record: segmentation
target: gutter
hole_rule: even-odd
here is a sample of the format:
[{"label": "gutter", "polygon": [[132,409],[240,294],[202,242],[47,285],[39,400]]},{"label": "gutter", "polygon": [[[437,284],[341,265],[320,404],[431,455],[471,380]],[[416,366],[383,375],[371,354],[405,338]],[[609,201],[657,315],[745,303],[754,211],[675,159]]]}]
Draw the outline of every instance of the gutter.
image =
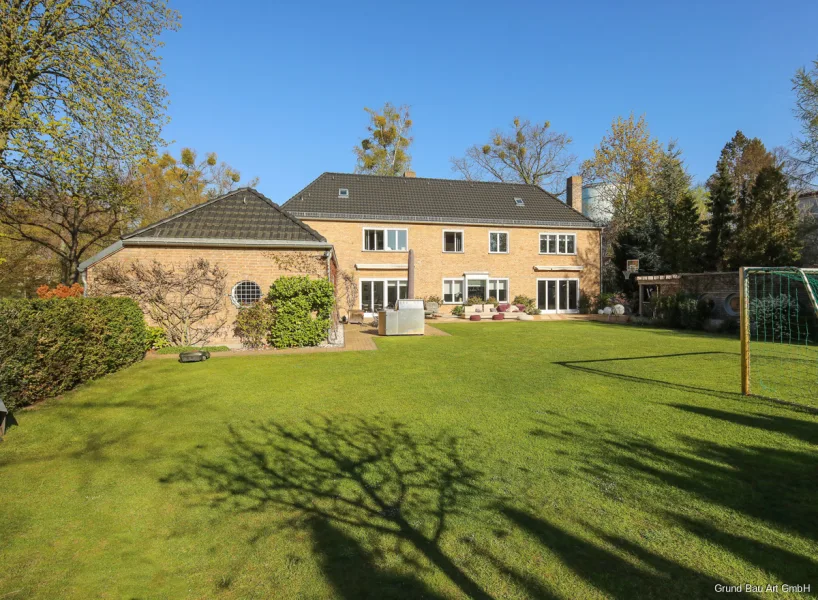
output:
[{"label": "gutter", "polygon": [[456,225],[466,226],[471,225],[539,227],[550,228],[564,228],[590,230],[601,230],[605,228],[590,221],[586,223],[565,221],[505,220],[475,218],[467,220],[458,220],[453,218],[421,217],[407,217],[383,215],[331,213],[290,211],[290,214],[300,219],[325,221],[393,223],[406,223]]}]

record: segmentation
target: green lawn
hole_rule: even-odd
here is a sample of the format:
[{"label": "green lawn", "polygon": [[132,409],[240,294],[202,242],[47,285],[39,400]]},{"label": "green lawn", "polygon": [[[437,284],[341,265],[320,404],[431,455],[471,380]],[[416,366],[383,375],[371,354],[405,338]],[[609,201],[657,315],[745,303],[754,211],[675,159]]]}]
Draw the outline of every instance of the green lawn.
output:
[{"label": "green lawn", "polygon": [[593,323],[536,322],[493,325],[441,324],[451,337],[378,339],[378,352],[214,358],[204,363],[149,360],[17,416],[19,423],[0,446],[0,599],[41,598],[693,598],[715,596],[715,584],[811,584],[813,597],[818,591],[818,417],[791,407],[739,397],[738,341],[721,337]]}]

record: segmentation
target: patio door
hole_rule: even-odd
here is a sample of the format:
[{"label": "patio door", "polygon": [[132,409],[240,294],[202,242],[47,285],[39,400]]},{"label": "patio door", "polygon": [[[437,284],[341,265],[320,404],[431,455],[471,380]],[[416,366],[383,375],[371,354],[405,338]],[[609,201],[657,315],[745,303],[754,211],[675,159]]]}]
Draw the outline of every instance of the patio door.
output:
[{"label": "patio door", "polygon": [[539,310],[544,313],[578,313],[579,288],[579,279],[538,279],[537,284],[537,305]]},{"label": "patio door", "polygon": [[373,315],[379,311],[386,309],[394,309],[399,299],[404,299],[408,298],[408,282],[404,279],[362,279],[360,283],[361,287],[360,297],[361,301],[361,309],[369,315]]}]

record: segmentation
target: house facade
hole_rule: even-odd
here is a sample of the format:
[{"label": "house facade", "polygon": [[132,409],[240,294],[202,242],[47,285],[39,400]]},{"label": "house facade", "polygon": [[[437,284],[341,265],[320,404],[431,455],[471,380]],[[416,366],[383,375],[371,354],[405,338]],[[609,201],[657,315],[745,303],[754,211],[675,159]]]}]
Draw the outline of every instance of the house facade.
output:
[{"label": "house facade", "polygon": [[326,172],[285,203],[283,209],[323,235],[334,247],[340,269],[352,275],[358,286],[357,307],[370,315],[408,296],[409,249],[414,251],[415,297],[439,296],[443,301],[442,312],[447,313],[471,297],[509,302],[518,294],[534,298],[543,313],[579,313],[579,298],[600,293],[600,228],[582,214],[582,187],[580,177],[568,178],[566,204],[537,186],[424,178],[367,176]]},{"label": "house facade", "polygon": [[225,323],[208,343],[239,347],[241,341],[233,334],[233,323],[241,307],[248,306],[266,295],[272,283],[282,276],[302,275],[333,278],[337,266],[330,243],[324,237],[255,190],[243,188],[186,210],[130,234],[80,265],[86,294],[95,295],[107,293],[96,276],[102,268],[113,263],[127,264],[137,262],[147,265],[154,261],[177,268],[193,260],[204,259],[226,272],[226,294],[223,301],[223,310],[213,318]]}]

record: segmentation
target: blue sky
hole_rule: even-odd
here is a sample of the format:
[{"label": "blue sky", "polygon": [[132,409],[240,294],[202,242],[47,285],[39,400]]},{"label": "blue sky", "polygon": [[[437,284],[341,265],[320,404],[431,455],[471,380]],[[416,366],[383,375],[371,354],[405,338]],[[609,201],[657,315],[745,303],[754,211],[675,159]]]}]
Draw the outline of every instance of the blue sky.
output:
[{"label": "blue sky", "polygon": [[164,134],[176,152],[182,145],[213,152],[241,171],[243,180],[259,176],[259,189],[280,204],[324,171],[352,172],[355,162],[352,149],[365,133],[367,121],[363,106],[381,107],[385,101],[410,105],[414,123],[413,166],[420,177],[453,177],[448,158],[462,154],[469,145],[485,141],[493,128],[507,125],[515,115],[551,122],[553,128],[573,136],[573,152],[581,159],[589,157],[616,115],[645,114],[654,136],[664,142],[676,138],[696,182],[710,175],[721,148],[737,129],[761,138],[768,147],[787,144],[797,131],[790,80],[796,69],[818,58],[818,39],[811,33],[818,21],[818,2],[713,1],[705,2],[421,2],[413,3],[216,1],[204,0],[170,1],[182,14],[182,30],[168,35],[163,53],[171,121]]}]

